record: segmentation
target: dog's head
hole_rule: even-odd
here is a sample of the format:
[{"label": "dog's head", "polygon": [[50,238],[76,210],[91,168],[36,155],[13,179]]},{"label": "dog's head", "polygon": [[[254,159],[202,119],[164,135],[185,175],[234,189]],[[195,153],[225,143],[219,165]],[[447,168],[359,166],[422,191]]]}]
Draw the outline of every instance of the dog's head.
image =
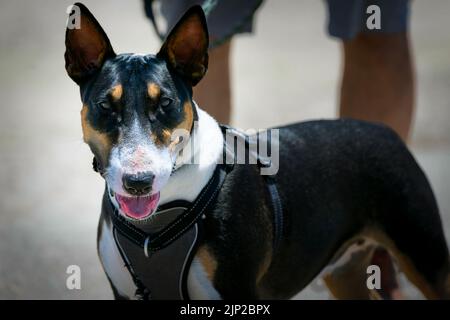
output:
[{"label": "dog's head", "polygon": [[110,189],[126,216],[133,219],[143,219],[155,212],[159,199],[159,193],[170,177],[176,158],[176,147],[181,141],[172,134],[181,129],[191,132],[196,114],[195,106],[192,100],[192,87],[198,83],[206,72],[208,63],[208,33],[204,14],[200,6],[190,8],[172,30],[158,53],[154,55],[115,54],[108,37],[95,18],[84,5],[77,3],[75,13],[79,13],[79,28],[67,28],[65,42],[66,46],[65,59],[67,73],[79,86],[83,105],[81,114],[83,138],[94,154],[98,165]]}]

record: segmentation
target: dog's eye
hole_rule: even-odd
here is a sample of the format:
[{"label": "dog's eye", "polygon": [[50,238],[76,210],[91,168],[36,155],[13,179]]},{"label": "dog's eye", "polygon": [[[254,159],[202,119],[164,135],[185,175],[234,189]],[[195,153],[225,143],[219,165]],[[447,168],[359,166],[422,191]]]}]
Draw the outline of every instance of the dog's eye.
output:
[{"label": "dog's eye", "polygon": [[172,99],[166,97],[162,97],[160,101],[160,105],[163,107],[167,107],[172,103]]},{"label": "dog's eye", "polygon": [[109,103],[105,101],[100,101],[102,102],[98,102],[97,105],[101,110],[108,111],[110,110],[110,105]]}]

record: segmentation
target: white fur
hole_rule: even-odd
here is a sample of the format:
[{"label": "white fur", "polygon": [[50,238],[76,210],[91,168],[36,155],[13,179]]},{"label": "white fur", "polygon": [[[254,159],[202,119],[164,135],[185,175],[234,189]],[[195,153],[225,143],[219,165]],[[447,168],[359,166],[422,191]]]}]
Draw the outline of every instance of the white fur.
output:
[{"label": "white fur", "polygon": [[[199,121],[193,132],[195,136],[194,151],[196,163],[194,164],[179,162],[184,160],[189,163],[190,159],[177,159],[179,168],[174,174],[170,175],[173,164],[177,160],[169,153],[168,149],[158,149],[149,139],[142,136],[139,124],[135,123],[130,135],[117,147],[112,151],[110,162],[106,177],[108,185],[114,192],[123,193],[121,176],[124,172],[131,173],[140,171],[151,170],[156,176],[157,184],[152,187],[160,190],[160,205],[177,199],[191,201],[195,200],[212,175],[223,150],[223,137],[220,129],[216,121],[197,106]],[[99,243],[100,258],[106,272],[121,294],[132,298],[134,294],[134,286],[115,244],[111,229],[104,223]],[[188,291],[191,298],[196,299],[220,299],[221,297],[207,277],[200,262],[195,257],[188,272]],[[118,207],[115,197],[111,197],[115,206]],[[141,146],[141,151],[137,150],[136,146]],[[143,154],[136,155],[137,151]],[[139,159],[142,155],[143,159]]]},{"label": "white fur", "polygon": [[136,288],[131,276],[126,267],[114,240],[112,231],[107,224],[103,222],[102,226],[101,235],[99,239],[98,248],[99,256],[104,270],[121,295],[133,299]]},{"label": "white fur", "polygon": [[[222,154],[223,148],[223,137],[219,127],[216,121],[204,111],[197,107],[199,121],[193,133],[195,135],[194,152],[194,156],[198,163],[194,164],[185,164],[172,175],[165,186],[161,191],[160,205],[174,200],[183,200],[194,201],[200,192],[209,180],[213,173],[219,158]],[[191,159],[185,159],[187,162]]]},{"label": "white fur", "polygon": [[214,287],[211,282],[208,278],[204,269],[202,265],[198,259],[194,258],[191,265],[188,275],[187,282],[187,286],[189,294],[189,298],[195,300],[219,300],[222,298],[218,292]]},{"label": "white fur", "polygon": [[140,172],[152,172],[155,176],[152,188],[154,194],[159,192],[167,182],[170,176],[175,158],[166,147],[157,147],[142,128],[136,118],[131,129],[125,133],[120,133],[118,145],[112,148],[108,166],[105,177],[107,183],[110,189],[116,193],[123,195],[128,195],[122,186],[122,176],[125,174],[134,174]]},{"label": "white fur", "polygon": [[353,255],[354,255],[361,251],[365,250],[369,247],[375,246],[377,243],[371,239],[367,238],[361,238],[365,241],[361,243],[356,242],[349,245],[342,254],[331,261],[320,273],[319,277],[323,277],[330,274],[335,270],[345,265],[351,261]]}]

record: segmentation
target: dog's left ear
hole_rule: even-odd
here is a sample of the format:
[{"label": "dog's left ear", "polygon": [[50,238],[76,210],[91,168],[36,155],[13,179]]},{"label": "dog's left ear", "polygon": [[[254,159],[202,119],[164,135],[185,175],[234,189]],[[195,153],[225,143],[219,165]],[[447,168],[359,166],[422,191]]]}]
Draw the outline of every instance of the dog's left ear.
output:
[{"label": "dog's left ear", "polygon": [[193,87],[199,82],[206,73],[208,65],[208,54],[209,38],[205,16],[201,6],[197,5],[190,8],[184,15],[172,30],[157,55],[157,57],[164,59],[172,69],[178,73],[188,81]]}]

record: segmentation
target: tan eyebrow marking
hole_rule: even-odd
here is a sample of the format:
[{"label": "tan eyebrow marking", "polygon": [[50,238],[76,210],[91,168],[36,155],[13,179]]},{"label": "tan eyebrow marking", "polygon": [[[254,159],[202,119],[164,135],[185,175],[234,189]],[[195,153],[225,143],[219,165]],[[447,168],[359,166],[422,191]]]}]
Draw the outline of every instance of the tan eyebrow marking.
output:
[{"label": "tan eyebrow marking", "polygon": [[160,88],[157,84],[153,83],[149,83],[147,84],[148,96],[153,99],[157,99],[159,97],[160,93]]},{"label": "tan eyebrow marking", "polygon": [[118,99],[119,101],[122,96],[123,92],[123,88],[121,84],[117,84],[119,85],[116,85],[112,88],[111,93],[112,98],[117,101]]}]

